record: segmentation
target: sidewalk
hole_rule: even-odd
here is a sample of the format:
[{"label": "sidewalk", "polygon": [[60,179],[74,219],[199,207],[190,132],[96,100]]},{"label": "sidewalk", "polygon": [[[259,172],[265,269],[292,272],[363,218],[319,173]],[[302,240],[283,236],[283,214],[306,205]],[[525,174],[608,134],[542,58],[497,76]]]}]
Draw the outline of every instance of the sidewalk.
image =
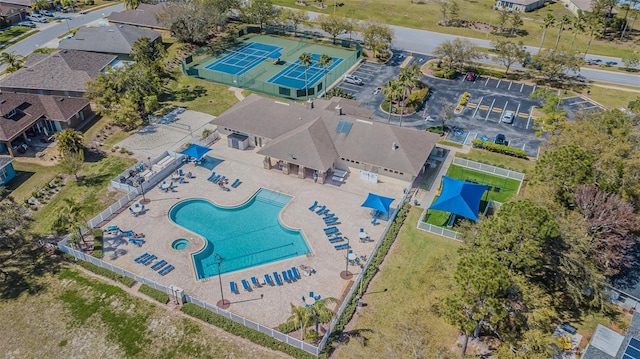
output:
[{"label": "sidewalk", "polygon": [[[458,148],[440,144],[436,146],[442,148],[447,151],[444,161],[438,169],[438,172],[432,185],[430,190],[426,191],[419,189],[414,197],[417,199],[422,195],[422,197],[419,201],[418,206],[422,208],[426,208],[434,201],[437,191],[441,186],[442,176],[446,174],[453,161],[453,159],[457,153],[468,153],[472,147],[468,146],[463,146],[463,148]],[[420,193],[424,191],[424,194]]]}]

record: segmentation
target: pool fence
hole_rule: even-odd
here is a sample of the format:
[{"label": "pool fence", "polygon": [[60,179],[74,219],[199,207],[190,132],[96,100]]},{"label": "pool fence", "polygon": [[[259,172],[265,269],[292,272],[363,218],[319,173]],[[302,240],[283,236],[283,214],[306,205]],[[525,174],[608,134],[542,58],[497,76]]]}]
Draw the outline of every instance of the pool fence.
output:
[{"label": "pool fence", "polygon": [[517,194],[519,194],[522,186],[522,183],[525,177],[524,173],[519,172],[506,169],[473,161],[458,157],[453,157],[453,164],[464,167],[506,178],[518,180],[520,183],[518,187]]}]

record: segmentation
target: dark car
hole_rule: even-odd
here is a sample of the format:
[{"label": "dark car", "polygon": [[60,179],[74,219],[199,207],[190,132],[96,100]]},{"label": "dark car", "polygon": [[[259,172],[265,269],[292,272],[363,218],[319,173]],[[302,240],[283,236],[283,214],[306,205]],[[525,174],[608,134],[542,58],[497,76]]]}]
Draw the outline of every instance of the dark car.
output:
[{"label": "dark car", "polygon": [[465,80],[468,81],[472,81],[472,82],[476,80],[477,76],[477,74],[473,72],[468,72],[465,77]]},{"label": "dark car", "polygon": [[619,64],[615,61],[607,61],[606,64],[606,66],[616,66]]},{"label": "dark car", "polygon": [[502,145],[508,146],[508,142],[509,143],[506,139],[505,135],[503,134],[498,134],[493,142],[497,144]]}]

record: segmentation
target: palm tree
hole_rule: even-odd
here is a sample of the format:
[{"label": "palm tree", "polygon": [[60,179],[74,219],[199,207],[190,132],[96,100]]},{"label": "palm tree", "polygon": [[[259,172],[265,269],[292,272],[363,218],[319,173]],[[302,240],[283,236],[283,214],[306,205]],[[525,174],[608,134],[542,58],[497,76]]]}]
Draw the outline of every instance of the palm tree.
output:
[{"label": "palm tree", "polygon": [[74,198],[65,198],[64,201],[65,205],[58,213],[51,227],[57,232],[60,233],[67,231],[77,230],[77,233],[73,233],[72,237],[77,243],[80,239],[84,244],[85,240],[82,232],[86,227],[86,222],[83,213],[84,208]]},{"label": "palm tree", "polygon": [[327,307],[327,304],[334,304],[338,302],[336,298],[328,297],[320,300],[316,300],[314,304],[307,308],[307,314],[309,319],[315,319],[315,330],[317,336],[319,327],[319,322],[325,323],[331,320],[335,313]]},{"label": "palm tree", "polygon": [[84,141],[82,132],[78,131],[68,128],[63,131],[55,133],[54,137],[58,145],[58,149],[62,154],[79,152],[83,150],[84,146]]},{"label": "palm tree", "polygon": [[392,104],[393,100],[397,99],[402,93],[402,87],[398,81],[399,80],[390,80],[382,86],[382,92],[385,96],[385,99],[389,101],[388,118],[388,122],[390,122],[390,118],[392,110]]},{"label": "palm tree", "polygon": [[539,50],[541,50],[543,46],[546,34],[547,28],[555,26],[556,20],[551,14],[548,14],[544,21],[543,26],[542,24],[543,31],[540,45]]},{"label": "palm tree", "polygon": [[559,27],[559,30],[557,38],[555,43],[554,50],[555,51],[556,51],[563,31],[565,27],[569,26],[572,22],[570,17],[566,15],[564,15],[558,23]]},{"label": "palm tree", "polygon": [[575,41],[576,38],[578,34],[581,34],[585,32],[585,21],[586,19],[584,14],[582,10],[578,10],[578,14],[577,15],[574,19],[572,25],[572,29],[573,37],[571,43],[571,49],[573,49]]},{"label": "palm tree", "polygon": [[586,28],[589,35],[589,39],[584,55],[586,57],[590,48],[592,41],[597,34],[604,29],[605,25],[603,20],[600,16],[595,16],[591,14],[586,19]]},{"label": "palm tree", "polygon": [[416,84],[420,73],[420,69],[417,64],[414,63],[400,72],[398,79],[403,88],[402,95],[402,105],[400,115],[400,126],[402,126],[402,123],[407,94],[406,93],[407,88],[412,89]]},{"label": "palm tree", "polygon": [[296,306],[291,303],[291,315],[288,319],[288,322],[292,322],[294,329],[301,329],[301,340],[304,341],[304,335],[306,327],[309,323],[309,319],[310,319],[309,315],[308,308]]},{"label": "palm tree", "polygon": [[323,67],[324,73],[324,83],[325,99],[326,97],[326,93],[327,89],[326,85],[327,77],[327,67],[331,65],[333,62],[333,58],[329,55],[322,53],[318,61],[318,65]]},{"label": "palm tree", "polygon": [[8,65],[5,72],[9,73],[14,72],[23,67],[24,58],[20,55],[16,54],[15,51],[10,53],[6,52],[2,52],[0,59],[0,65],[4,64]]},{"label": "palm tree", "polygon": [[141,2],[140,0],[124,0],[124,3],[125,9],[130,10],[134,10],[138,8]]},{"label": "palm tree", "polygon": [[48,1],[44,0],[38,0],[31,4],[31,6],[32,10],[37,11],[49,8],[50,5]]},{"label": "palm tree", "polygon": [[309,99],[308,88],[308,84],[307,71],[309,66],[313,63],[313,59],[311,55],[309,53],[305,52],[300,55],[299,60],[301,65],[305,67],[305,91],[307,100]]}]

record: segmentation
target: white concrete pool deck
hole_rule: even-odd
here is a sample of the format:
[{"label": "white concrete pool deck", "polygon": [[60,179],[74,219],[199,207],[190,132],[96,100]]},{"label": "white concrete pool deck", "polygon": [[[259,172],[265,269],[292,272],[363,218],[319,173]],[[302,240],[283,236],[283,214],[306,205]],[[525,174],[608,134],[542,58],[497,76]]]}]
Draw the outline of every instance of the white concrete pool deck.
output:
[{"label": "white concrete pool deck", "polygon": [[[274,327],[283,322],[290,316],[290,304],[303,305],[300,297],[307,296],[312,291],[324,297],[334,297],[340,299],[351,282],[340,279],[340,272],[345,270],[347,250],[334,250],[334,244],[330,244],[323,230],[325,225],[321,217],[308,209],[315,200],[325,205],[340,218],[338,226],[343,235],[349,237],[351,247],[356,255],[370,255],[374,242],[361,243],[358,239],[359,228],[363,227],[373,240],[379,239],[386,222],[375,226],[371,224],[370,209],[359,207],[369,192],[395,198],[392,207],[396,208],[403,193],[403,187],[397,183],[371,183],[359,179],[357,173],[352,173],[341,185],[315,183],[310,179],[303,180],[292,174],[287,176],[277,170],[264,170],[262,163],[263,157],[256,154],[255,150],[241,151],[227,148],[225,136],[212,146],[208,155],[223,160],[213,171],[227,177],[231,182],[238,177],[242,182],[238,187],[227,192],[206,180],[210,173],[208,169],[187,164],[182,167],[184,172],[192,172],[196,178],[188,179],[188,183],[178,184],[174,191],[166,193],[156,188],[144,195],[152,202],[146,205],[147,211],[135,218],[126,209],[106,225],[117,225],[123,229],[131,229],[145,234],[146,243],[139,247],[129,243],[125,237],[105,234],[104,260],[165,285],[173,285],[183,289],[185,293],[215,305],[220,298],[220,290],[217,276],[200,281],[196,280],[191,254],[201,249],[205,243],[202,238],[172,223],[168,217],[168,210],[179,201],[191,198],[204,198],[222,206],[231,206],[241,204],[251,197],[260,187],[293,196],[291,200],[283,209],[279,218],[288,227],[301,229],[311,251],[308,255],[221,275],[224,297],[232,302],[228,310],[267,326]],[[280,272],[303,264],[315,269],[317,273],[306,277],[301,270],[302,279],[279,287],[261,287],[247,293],[242,287],[241,279],[249,281],[252,276],[263,277],[265,273]],[[175,269],[165,276],[161,276],[150,267],[133,262],[135,258],[146,251],[174,265]],[[186,250],[178,251],[171,248],[171,243],[178,238],[189,238],[192,242]],[[231,294],[229,281],[235,281],[239,289],[239,294]],[[361,271],[359,266],[349,266],[349,270],[356,275]]]}]

